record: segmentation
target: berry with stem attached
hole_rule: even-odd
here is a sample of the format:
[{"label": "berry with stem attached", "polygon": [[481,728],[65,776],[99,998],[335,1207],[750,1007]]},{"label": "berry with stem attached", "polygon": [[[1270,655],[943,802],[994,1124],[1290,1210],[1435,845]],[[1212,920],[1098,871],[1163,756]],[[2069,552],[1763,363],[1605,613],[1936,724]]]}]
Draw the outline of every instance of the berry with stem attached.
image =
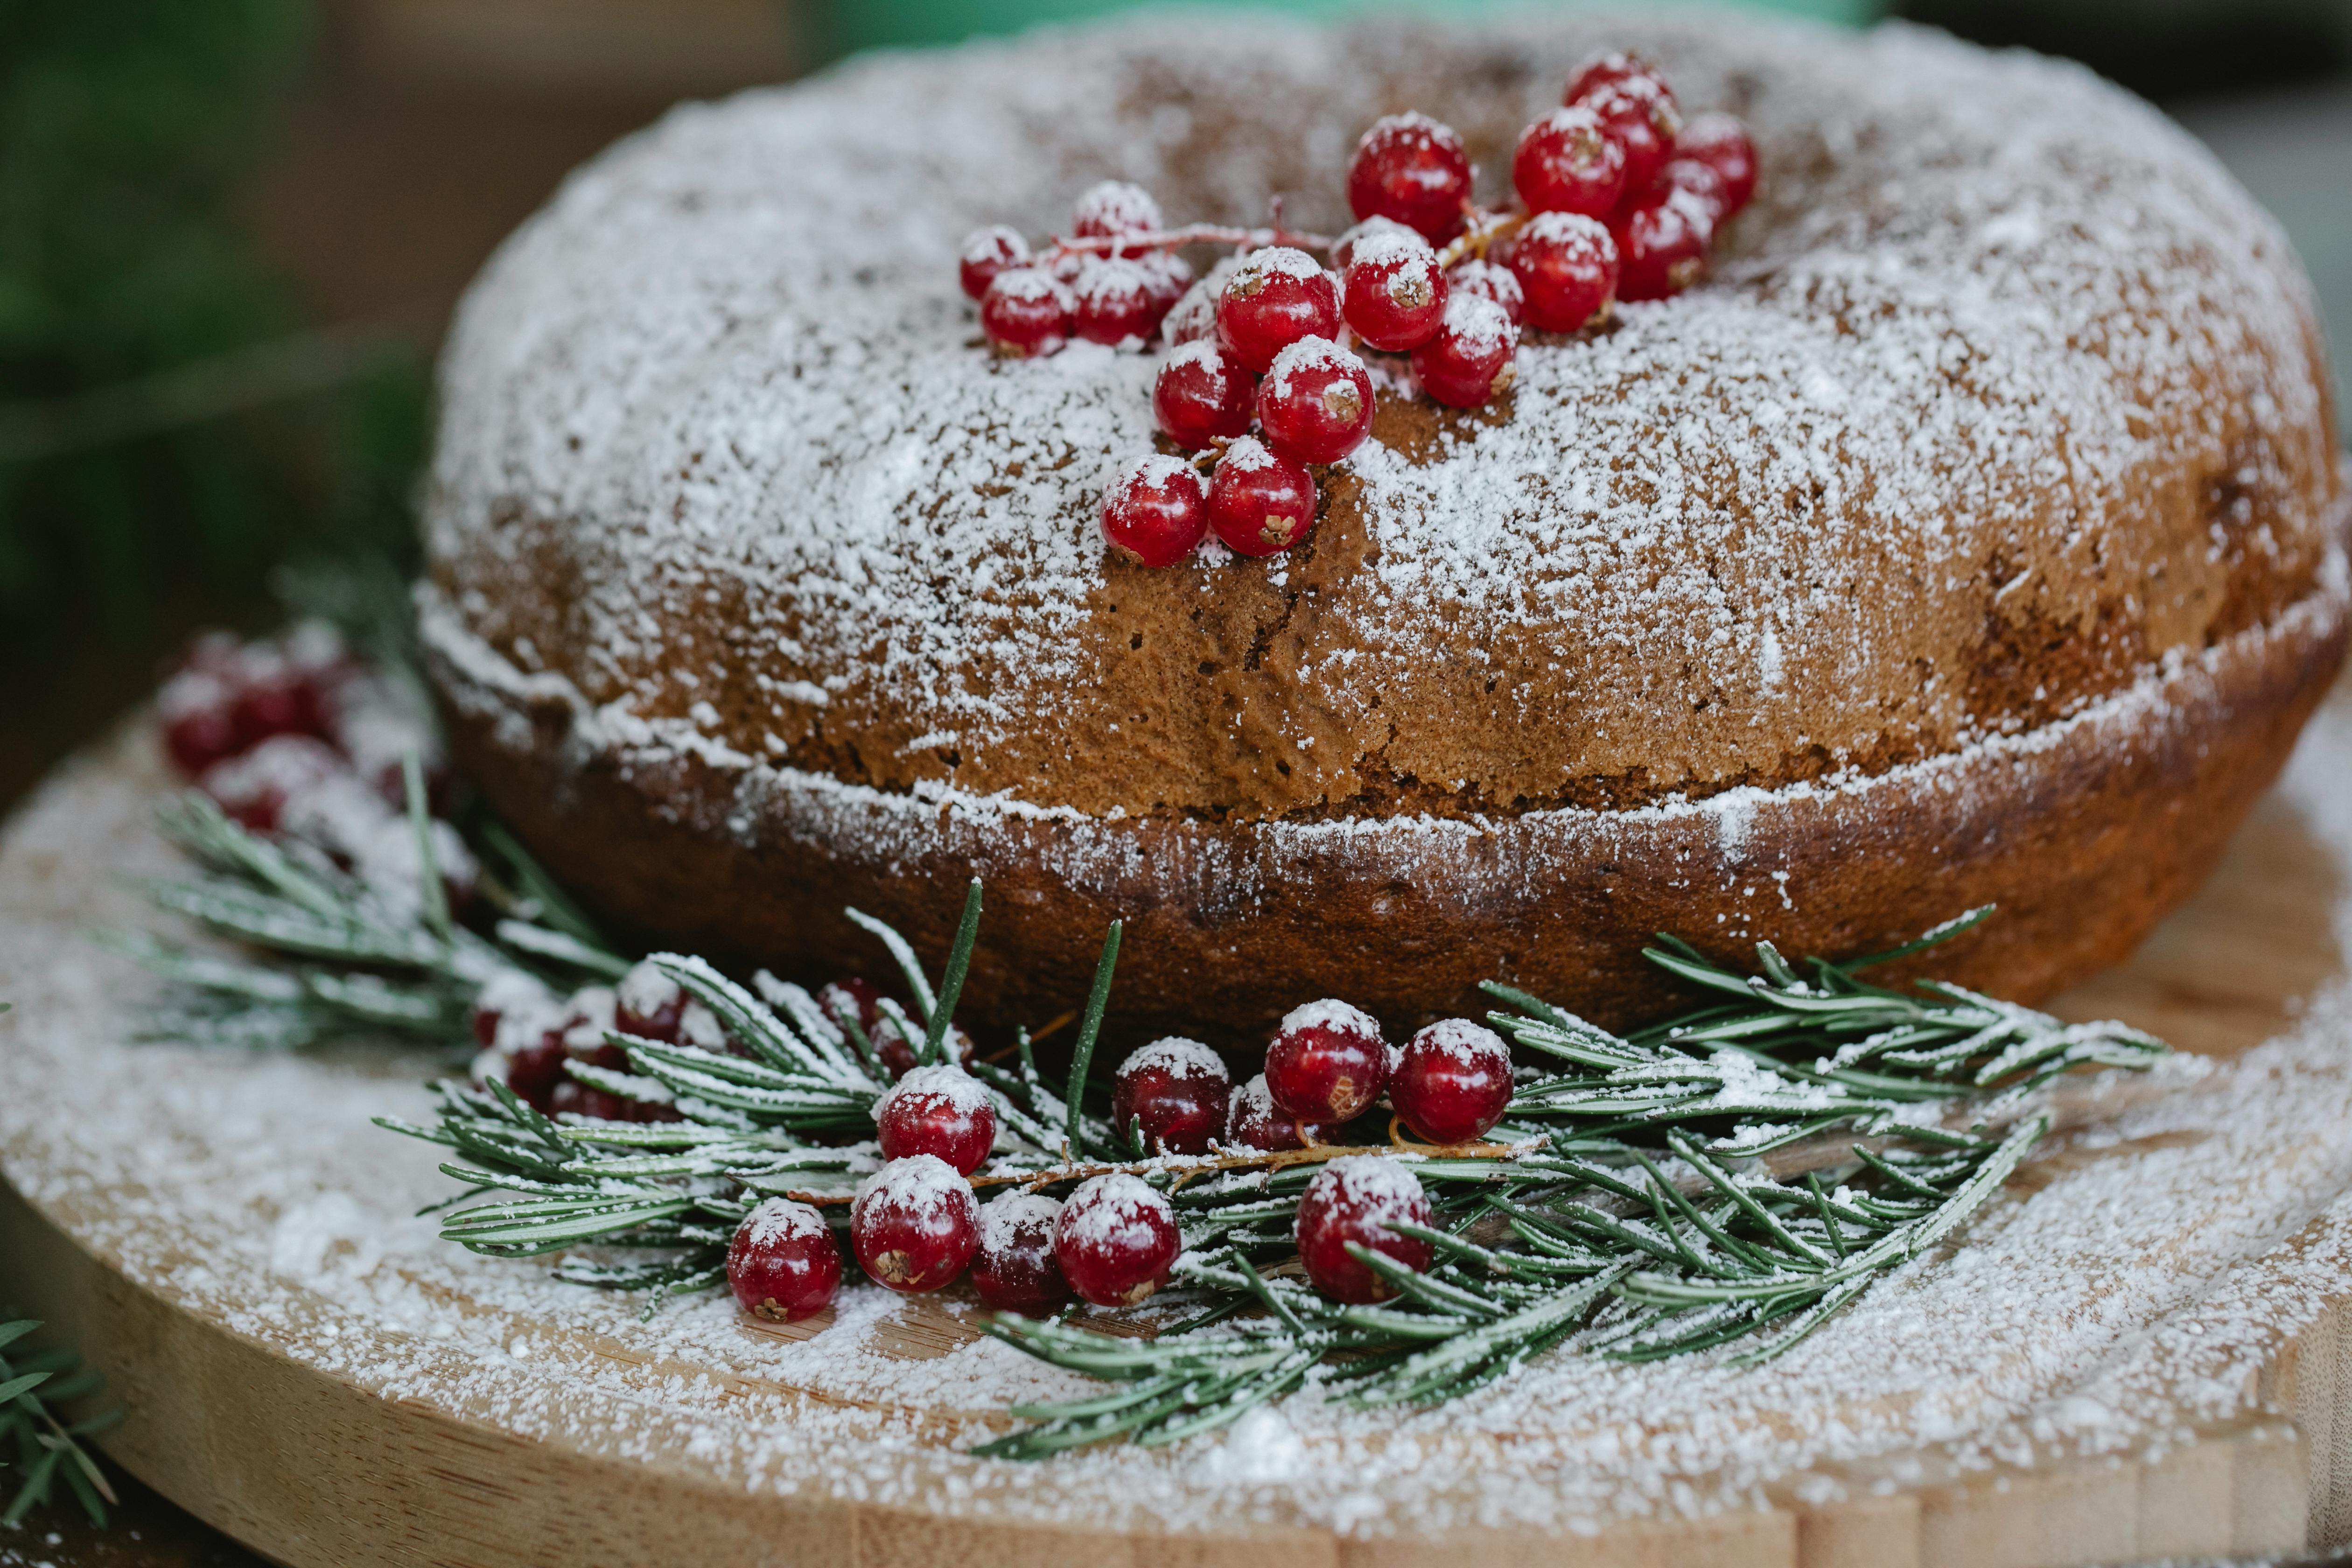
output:
[{"label": "berry with stem attached", "polygon": [[1296,1236],[1302,1264],[1311,1283],[1326,1298],[1347,1304],[1370,1304],[1395,1295],[1396,1288],[1348,1250],[1351,1242],[1419,1272],[1428,1269],[1433,1255],[1431,1243],[1388,1228],[1398,1221],[1429,1227],[1434,1215],[1419,1181],[1402,1163],[1380,1156],[1349,1156],[1330,1162],[1310,1180],[1297,1214]]},{"label": "berry with stem attached", "polygon": [[992,1309],[1042,1319],[1067,1302],[1071,1292],[1056,1256],[1055,1229],[1062,1205],[1050,1197],[1016,1189],[1007,1189],[980,1209],[978,1247],[971,1267],[973,1286],[983,1303]]},{"label": "berry with stem attached", "polygon": [[1113,1138],[1123,1144],[1131,1127],[1139,1126],[1147,1152],[1202,1154],[1225,1131],[1231,1091],[1230,1079],[1221,1058],[1197,1041],[1171,1037],[1138,1049],[1122,1063],[1117,1074],[1112,1102]]},{"label": "berry with stem attached", "polygon": [[1214,342],[1195,340],[1182,342],[1165,359],[1154,381],[1153,407],[1159,427],[1179,445],[1193,451],[1209,447],[1215,439],[1237,437],[1248,429],[1255,392],[1254,379]]},{"label": "berry with stem attached", "polygon": [[1748,205],[1756,189],[1758,164],[1756,148],[1741,122],[1730,114],[1712,112],[1695,117],[1684,127],[1675,142],[1675,159],[1694,159],[1713,168],[1722,180],[1723,219],[1727,220]]},{"label": "berry with stem attached", "polygon": [[1263,374],[1285,347],[1306,337],[1337,338],[1341,320],[1338,292],[1328,274],[1304,251],[1286,247],[1270,247],[1249,254],[1226,281],[1216,306],[1219,340],[1239,364],[1253,374]]},{"label": "berry with stem attached", "polygon": [[971,1260],[978,1246],[978,1205],[963,1175],[935,1155],[920,1154],[887,1163],[861,1184],[852,1209],[851,1237],[859,1265],[876,1282],[905,1294],[939,1290],[954,1280]]},{"label": "berry with stem attached", "polygon": [[1511,388],[1519,331],[1501,306],[1483,296],[1465,294],[1449,302],[1443,328],[1432,341],[1413,352],[1411,363],[1423,392],[1440,404],[1465,408],[1481,406]]},{"label": "berry with stem attached", "polygon": [[887,1162],[932,1154],[967,1176],[986,1161],[997,1136],[997,1121],[985,1087],[954,1064],[936,1064],[911,1069],[877,1104],[875,1114],[880,1152]]},{"label": "berry with stem attached", "polygon": [[1443,1145],[1477,1140],[1501,1120],[1514,1090],[1509,1048],[1496,1034],[1466,1019],[1445,1019],[1421,1029],[1407,1045],[1388,1087],[1389,1101],[1406,1125],[1424,1140]]},{"label": "berry with stem attached", "polygon": [[1216,465],[1208,490],[1208,521],[1221,541],[1239,554],[1267,556],[1293,547],[1312,528],[1318,497],[1314,482],[1303,466],[1276,453],[1256,438],[1244,436],[1228,446]]},{"label": "berry with stem attached", "polygon": [[1444,241],[1459,228],[1472,187],[1468,157],[1459,136],[1450,128],[1423,114],[1409,113],[1386,116],[1375,122],[1360,140],[1348,173],[1346,195],[1358,219],[1384,216],[1411,226],[1433,244]]},{"label": "berry with stem attached", "polygon": [[1309,1123],[1341,1123],[1363,1113],[1381,1095],[1391,1069],[1390,1053],[1376,1019],[1344,1002],[1328,998],[1295,1008],[1283,1019],[1265,1058],[1265,1079],[1275,1104],[1289,1116]]},{"label": "berry with stem attached", "polygon": [[1374,410],[1373,391],[1368,370],[1357,356],[1327,339],[1307,337],[1284,348],[1257,388],[1255,412],[1267,446],[1296,462],[1324,464],[1339,461],[1361,444],[1370,432]]},{"label": "berry with stem attached", "polygon": [[1522,201],[1531,212],[1566,211],[1603,217],[1615,208],[1626,187],[1627,162],[1624,143],[1611,133],[1593,109],[1580,105],[1559,109],[1530,124],[1522,134],[1513,162],[1513,181]]},{"label": "berry with stem attached", "polygon": [[1072,235],[1080,237],[1118,237],[1148,234],[1162,227],[1161,211],[1155,198],[1144,187],[1127,182],[1107,179],[1087,189],[1074,204]]},{"label": "berry with stem attached", "polygon": [[821,1215],[813,1205],[772,1196],[755,1206],[733,1233],[727,1250],[725,1276],[741,1310],[768,1321],[790,1321],[808,1318],[828,1308],[837,1292],[844,1273],[838,1246]]},{"label": "berry with stem attached", "polygon": [[1131,340],[1139,343],[1153,331],[1165,310],[1157,301],[1152,278],[1139,263],[1122,258],[1088,258],[1070,287],[1074,300],[1072,321],[1076,334],[1087,341],[1114,346]]},{"label": "berry with stem attached", "polygon": [[1439,330],[1448,292],[1448,281],[1433,249],[1414,232],[1400,229],[1364,235],[1355,245],[1342,274],[1342,312],[1349,330],[1372,347],[1386,352],[1405,353],[1423,343]]},{"label": "berry with stem attached", "polygon": [[1086,1181],[1063,1206],[1055,1226],[1055,1253],[1063,1274],[1076,1293],[1093,1305],[1107,1307],[1134,1306],[1152,1295],[1164,1282],[1182,1247],[1172,1206],[1163,1195],[1132,1173],[1112,1173]]},{"label": "berry with stem attached", "polygon": [[1062,346],[1071,332],[1075,301],[1069,287],[1041,268],[1023,267],[1002,270],[990,283],[981,302],[981,324],[995,351],[1008,357],[1033,357],[1052,353]]},{"label": "berry with stem attached", "polygon": [[1206,533],[1210,519],[1208,494],[1194,468],[1181,459],[1154,452],[1139,460],[1111,489],[1105,498],[1101,521],[1104,536],[1114,550],[1150,568],[1164,568],[1190,556]]},{"label": "berry with stem attached", "polygon": [[1574,331],[1587,324],[1608,302],[1618,287],[1619,261],[1616,243],[1601,222],[1583,215],[1556,213],[1537,215],[1516,236],[1509,265],[1524,293],[1526,323],[1544,331]]},{"label": "berry with stem attached", "polygon": [[1267,1152],[1276,1152],[1306,1147],[1308,1142],[1330,1143],[1335,1129],[1311,1123],[1303,1125],[1275,1106],[1264,1073],[1256,1075],[1234,1093],[1223,1139],[1228,1145]]},{"label": "berry with stem attached", "polygon": [[1032,252],[1026,239],[1016,230],[1002,224],[980,227],[966,237],[959,252],[959,279],[964,294],[976,300],[983,298],[995,277],[1005,269],[1027,265]]}]

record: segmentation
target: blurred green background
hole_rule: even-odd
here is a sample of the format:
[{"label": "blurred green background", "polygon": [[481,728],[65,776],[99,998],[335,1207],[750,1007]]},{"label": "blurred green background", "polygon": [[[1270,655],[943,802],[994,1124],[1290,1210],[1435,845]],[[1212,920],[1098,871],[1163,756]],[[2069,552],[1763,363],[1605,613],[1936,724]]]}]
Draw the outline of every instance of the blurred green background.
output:
[{"label": "blurred green background", "polygon": [[[794,76],[856,48],[938,41],[1136,6],[1134,0],[0,0],[0,804],[147,691],[160,665],[199,624],[264,625],[277,614],[267,585],[277,563],[322,554],[412,555],[410,501],[428,435],[431,355],[458,291],[489,250],[578,162],[677,100]],[[1772,7],[1857,26],[1896,14],[1981,39],[2073,55],[2156,99],[2210,142],[2284,222],[2320,283],[2341,339],[2352,314],[2352,0],[1778,0]],[[1284,9],[1320,16],[1382,9],[1459,16],[1500,9],[1508,0],[1295,0]]]}]

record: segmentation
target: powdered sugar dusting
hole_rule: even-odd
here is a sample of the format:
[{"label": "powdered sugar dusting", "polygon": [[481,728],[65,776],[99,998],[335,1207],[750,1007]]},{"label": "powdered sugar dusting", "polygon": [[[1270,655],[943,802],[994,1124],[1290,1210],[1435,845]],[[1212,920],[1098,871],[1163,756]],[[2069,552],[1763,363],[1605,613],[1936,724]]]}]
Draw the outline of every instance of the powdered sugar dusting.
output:
[{"label": "powdered sugar dusting", "polygon": [[1201,1042],[1179,1037],[1166,1037],[1138,1048],[1119,1065],[1119,1076],[1148,1071],[1164,1072],[1175,1078],[1213,1077],[1222,1081],[1228,1076],[1223,1060],[1214,1050]]},{"label": "powdered sugar dusting", "polygon": [[[877,1105],[877,1119],[885,1108],[902,1098],[940,1100],[957,1112],[971,1115],[992,1106],[988,1092],[981,1081],[952,1062],[915,1068],[905,1074]],[[944,1166],[944,1163],[928,1155],[922,1156]]]},{"label": "powdered sugar dusting", "polygon": [[1465,1018],[1447,1018],[1425,1026],[1414,1036],[1412,1044],[1414,1050],[1436,1053],[1466,1067],[1500,1060],[1507,1068],[1508,1047],[1497,1034],[1485,1026]]},{"label": "powdered sugar dusting", "polygon": [[1150,1251],[1176,1224],[1172,1206],[1157,1191],[1137,1176],[1121,1173],[1095,1177],[1081,1184],[1063,1206],[1057,1224],[1057,1237],[1069,1244],[1100,1251]]},{"label": "powdered sugar dusting", "polygon": [[1393,1214],[1409,1209],[1426,1195],[1418,1179],[1402,1162],[1383,1156],[1354,1155],[1328,1162],[1311,1182],[1309,1189],[1325,1189],[1327,1201],[1338,1200],[1376,1214]]},{"label": "powdered sugar dusting", "polygon": [[1382,1039],[1380,1024],[1368,1014],[1349,1004],[1336,998],[1325,998],[1298,1005],[1285,1016],[1279,1026],[1280,1032],[1286,1034],[1299,1030],[1320,1029],[1366,1037],[1375,1040]]},{"label": "powdered sugar dusting", "polygon": [[758,1204],[741,1223],[740,1233],[754,1246],[766,1246],[787,1239],[816,1239],[826,1236],[829,1231],[821,1215],[812,1205],[773,1196]]}]

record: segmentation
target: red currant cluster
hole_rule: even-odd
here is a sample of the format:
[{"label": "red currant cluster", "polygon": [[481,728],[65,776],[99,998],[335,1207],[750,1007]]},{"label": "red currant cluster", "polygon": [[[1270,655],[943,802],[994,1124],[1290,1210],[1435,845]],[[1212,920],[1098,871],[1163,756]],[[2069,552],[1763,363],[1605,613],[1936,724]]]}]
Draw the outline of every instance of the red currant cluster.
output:
[{"label": "red currant cluster", "polygon": [[[995,226],[970,236],[961,255],[961,279],[996,352],[1019,358],[1055,352],[1071,338],[1141,348],[1156,330],[1171,350],[1155,380],[1153,408],[1160,432],[1192,458],[1155,454],[1135,463],[1108,491],[1101,525],[1113,550],[1150,568],[1185,561],[1211,532],[1234,552],[1259,557],[1290,549],[1312,528],[1319,496],[1310,467],[1340,461],[1369,436],[1374,411],[1374,375],[1354,348],[1409,358],[1387,375],[1450,407],[1477,408],[1509,390],[1520,326],[1571,333],[1603,317],[1613,299],[1662,300],[1700,277],[1716,230],[1751,198],[1757,175],[1754,147],[1736,119],[1709,113],[1685,125],[1663,76],[1638,57],[1611,53],[1585,64],[1567,86],[1562,107],[1526,128],[1512,160],[1517,207],[1483,211],[1471,201],[1472,169],[1460,137],[1445,124],[1412,112],[1381,118],[1360,141],[1346,182],[1357,226],[1335,240],[1279,230],[1163,229],[1154,198],[1135,185],[1106,182],[1080,197],[1070,233],[1038,255],[1016,231]],[[1197,284],[1175,247],[1214,242],[1238,249]]]}]

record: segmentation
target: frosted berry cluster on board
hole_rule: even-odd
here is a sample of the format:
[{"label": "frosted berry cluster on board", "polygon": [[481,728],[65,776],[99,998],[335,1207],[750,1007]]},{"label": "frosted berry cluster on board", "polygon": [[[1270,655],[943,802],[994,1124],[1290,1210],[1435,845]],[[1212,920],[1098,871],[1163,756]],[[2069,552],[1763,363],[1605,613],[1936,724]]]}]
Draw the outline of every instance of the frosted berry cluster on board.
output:
[{"label": "frosted berry cluster on board", "polygon": [[[305,621],[276,638],[247,641],[224,631],[197,637],[158,691],[157,714],[164,751],[174,766],[237,823],[257,833],[278,836],[324,855],[391,905],[407,909],[416,901],[421,858],[415,829],[405,815],[404,758],[416,755],[429,798],[444,797],[449,783],[437,733],[420,697],[355,656],[333,626]],[[460,908],[472,895],[477,869],[472,855],[456,829],[437,819],[429,826],[445,894]]]},{"label": "frosted berry cluster on board", "polygon": [[[1334,240],[1276,228],[1165,227],[1155,198],[1136,185],[1106,181],[1079,198],[1068,235],[1034,252],[1021,234],[998,225],[973,233],[960,254],[961,280],[996,353],[1019,359],[1055,353],[1074,337],[1121,348],[1168,347],[1152,392],[1156,424],[1181,457],[1159,452],[1133,463],[1105,496],[1101,526],[1114,551],[1150,568],[1188,560],[1212,532],[1231,552],[1259,557],[1289,550],[1312,530],[1319,498],[1313,468],[1344,460],[1370,434],[1378,380],[1456,408],[1482,407],[1511,388],[1521,326],[1565,334],[1605,320],[1613,300],[1664,300],[1701,278],[1717,229],[1751,199],[1758,172],[1754,146],[1736,119],[1709,113],[1685,124],[1663,75],[1635,56],[1610,53],[1586,63],[1568,83],[1561,107],[1525,128],[1512,159],[1513,204],[1489,211],[1472,201],[1473,169],[1460,137],[1445,124],[1412,112],[1381,118],[1360,140],[1345,184],[1357,226]],[[1213,243],[1236,248],[1197,282],[1176,248]]]}]

